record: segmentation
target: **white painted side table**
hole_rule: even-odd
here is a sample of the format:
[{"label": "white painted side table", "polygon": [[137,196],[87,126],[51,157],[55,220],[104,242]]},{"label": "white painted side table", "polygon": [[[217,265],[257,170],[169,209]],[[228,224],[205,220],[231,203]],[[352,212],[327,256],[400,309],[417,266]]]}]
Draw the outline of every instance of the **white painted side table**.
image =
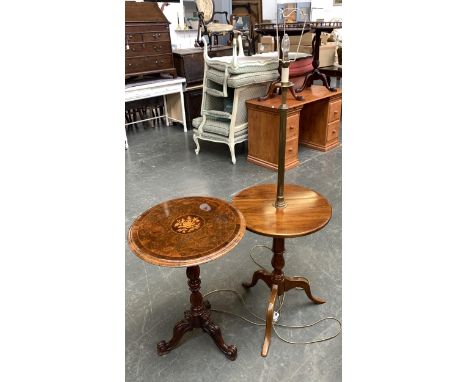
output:
[{"label": "white painted side table", "polygon": [[[183,93],[185,86],[186,79],[178,76],[177,78],[171,79],[145,80],[127,84],[125,86],[125,102],[127,102],[159,96],[163,96],[164,104],[164,115],[156,117],[149,118],[135,122],[126,123],[125,126],[136,123],[159,118],[165,118],[167,126],[170,120],[181,123],[184,128],[184,132],[187,132],[187,128],[185,116],[184,101]],[[125,147],[128,148],[127,141],[125,141]]]}]

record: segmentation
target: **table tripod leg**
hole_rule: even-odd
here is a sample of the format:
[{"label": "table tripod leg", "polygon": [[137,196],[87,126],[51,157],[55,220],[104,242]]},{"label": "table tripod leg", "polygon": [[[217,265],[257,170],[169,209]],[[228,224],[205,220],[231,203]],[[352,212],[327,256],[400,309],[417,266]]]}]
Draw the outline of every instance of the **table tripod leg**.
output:
[{"label": "table tripod leg", "polygon": [[222,336],[220,328],[210,320],[205,320],[202,325],[202,329],[209,334],[217,346],[225,355],[229,360],[234,361],[237,356],[237,350],[236,346],[232,345],[226,345]]},{"label": "table tripod leg", "polygon": [[316,304],[321,304],[325,303],[325,301],[319,298],[312,295],[309,282],[306,278],[297,276],[292,276],[294,277],[285,277],[284,282],[284,290],[285,292],[293,288],[302,288],[310,300],[314,302]]},{"label": "table tripod leg", "polygon": [[251,283],[247,283],[245,282],[241,285],[245,288],[250,288],[256,285],[259,279],[263,280],[271,289],[272,283],[271,278],[272,274],[262,269],[261,269],[254,272]]},{"label": "table tripod leg", "polygon": [[262,97],[258,97],[257,100],[259,101],[263,101],[268,99],[272,97],[274,92],[276,88],[276,84],[280,83],[278,82],[280,81],[276,81],[271,83],[267,93],[266,95]]},{"label": "table tripod leg", "polygon": [[273,283],[272,287],[268,305],[267,310],[266,319],[266,323],[265,336],[261,354],[264,358],[267,356],[270,344],[271,337],[271,333],[273,322],[273,316],[275,304],[276,299],[278,295],[278,285]]},{"label": "table tripod leg", "polygon": [[157,351],[159,355],[163,355],[167,354],[176,347],[182,338],[185,333],[193,329],[192,323],[188,319],[183,319],[176,324],[173,330],[173,335],[171,339],[167,342],[163,340],[157,344]]}]

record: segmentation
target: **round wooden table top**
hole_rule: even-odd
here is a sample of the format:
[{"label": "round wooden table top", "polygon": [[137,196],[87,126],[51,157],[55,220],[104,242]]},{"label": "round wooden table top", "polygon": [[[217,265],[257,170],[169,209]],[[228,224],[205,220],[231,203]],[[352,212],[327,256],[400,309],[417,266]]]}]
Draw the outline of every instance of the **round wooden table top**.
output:
[{"label": "round wooden table top", "polygon": [[275,208],[274,203],[276,199],[277,184],[261,184],[246,189],[237,194],[233,199],[232,204],[241,211],[245,218],[248,230],[258,234],[270,237],[276,237],[283,238],[303,236],[317,231],[324,227],[329,221],[332,215],[332,208],[327,199],[318,193],[312,190],[301,186],[290,184],[284,184],[284,197],[286,204],[286,208]]},{"label": "round wooden table top", "polygon": [[244,235],[246,227],[244,217],[235,207],[223,200],[215,198],[194,196],[170,200],[155,206],[146,211],[136,218],[129,230],[128,237],[128,242],[131,249],[137,256],[146,261],[153,264],[172,267],[195,266],[219,258],[234,248]]}]

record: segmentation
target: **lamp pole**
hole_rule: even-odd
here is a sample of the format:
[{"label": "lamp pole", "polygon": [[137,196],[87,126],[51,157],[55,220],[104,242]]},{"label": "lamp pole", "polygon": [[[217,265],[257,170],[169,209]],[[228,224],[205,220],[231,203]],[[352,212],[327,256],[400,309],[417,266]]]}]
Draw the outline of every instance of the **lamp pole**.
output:
[{"label": "lamp pole", "polygon": [[287,99],[288,89],[294,85],[289,80],[289,63],[290,65],[289,57],[290,43],[289,36],[285,33],[282,39],[281,46],[282,55],[281,64],[281,104],[278,109],[280,118],[278,153],[278,170],[277,189],[276,200],[274,206],[277,208],[286,208],[286,203],[284,197],[284,186],[285,164],[286,131],[287,112],[288,110]]}]

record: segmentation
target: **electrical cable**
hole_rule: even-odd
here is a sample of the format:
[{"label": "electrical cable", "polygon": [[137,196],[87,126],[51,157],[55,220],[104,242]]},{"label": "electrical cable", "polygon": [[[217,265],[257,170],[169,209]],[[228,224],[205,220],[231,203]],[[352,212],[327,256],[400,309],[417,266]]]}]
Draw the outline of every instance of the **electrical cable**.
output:
[{"label": "electrical cable", "polygon": [[[279,297],[279,305],[278,310],[274,310],[278,318],[272,322],[273,329],[278,338],[284,342],[291,344],[310,344],[322,342],[330,340],[336,337],[341,333],[342,327],[341,321],[334,317],[325,317],[310,324],[298,325],[294,325],[278,323],[279,317],[285,301],[285,294]],[[338,322],[339,325],[339,329],[336,334],[328,337],[306,341],[291,341],[281,336],[275,328],[279,327],[291,329],[301,329],[314,326],[326,320],[332,320]],[[211,308],[211,311],[227,314],[241,319],[251,324],[258,326],[266,326],[266,320],[263,318],[257,315],[247,307],[244,299],[240,293],[234,290],[228,289],[216,289],[211,291],[210,291],[203,295],[204,298],[212,294],[222,292],[227,292],[235,294],[240,301],[245,310],[252,316],[261,321],[262,322],[257,322],[250,320],[250,319],[239,314],[218,309]],[[256,261],[253,256],[253,251],[255,248],[262,247],[271,250],[271,248],[265,245],[254,245],[249,252],[250,257],[254,263],[262,269],[266,271],[268,270]]]}]

